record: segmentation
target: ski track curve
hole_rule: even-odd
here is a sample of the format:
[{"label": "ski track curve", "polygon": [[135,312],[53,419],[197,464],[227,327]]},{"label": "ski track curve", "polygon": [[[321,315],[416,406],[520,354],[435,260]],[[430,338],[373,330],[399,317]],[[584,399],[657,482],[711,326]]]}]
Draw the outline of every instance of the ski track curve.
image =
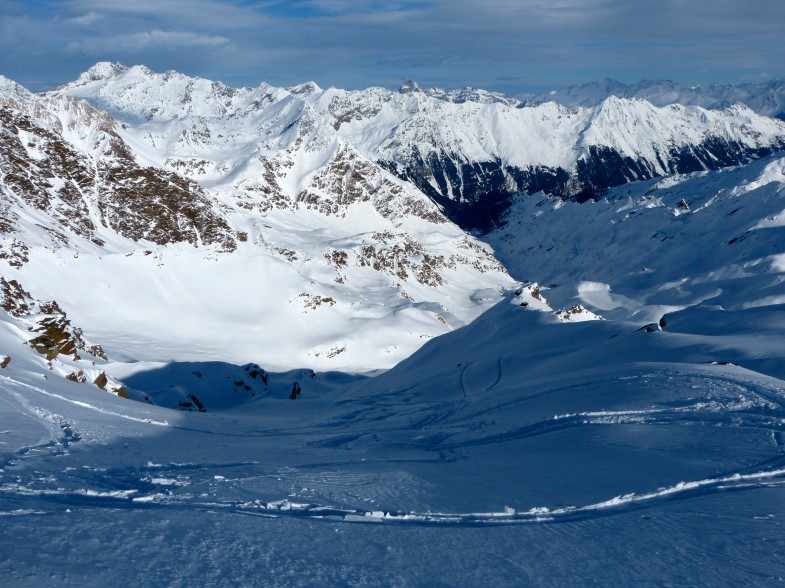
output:
[{"label": "ski track curve", "polygon": [[[77,489],[71,490],[14,488],[6,484],[0,488],[0,495],[10,503],[15,499],[34,498],[60,507],[89,508],[134,509],[149,508],[220,512],[273,518],[288,517],[334,522],[427,526],[443,525],[460,526],[547,524],[583,520],[614,515],[655,506],[663,503],[696,498],[723,492],[750,490],[765,487],[785,486],[785,467],[743,474],[739,473],[718,477],[679,483],[647,492],[618,495],[606,500],[581,506],[550,507],[533,507],[525,511],[508,508],[499,512],[420,512],[385,509],[381,507],[376,510],[346,508],[308,502],[287,498],[276,501],[199,499],[189,495],[174,495],[167,492],[168,486],[175,485],[166,479],[152,492],[148,491],[157,484],[149,484],[144,494],[140,489],[108,490]],[[0,512],[0,516],[26,514],[39,516],[47,514],[38,501],[38,509],[20,508]]]},{"label": "ski track curve", "polygon": [[501,382],[503,378],[503,359],[501,356],[497,358],[497,376],[494,382],[486,389],[486,393],[490,391],[497,387]]},{"label": "ski track curve", "polygon": [[[421,420],[411,420],[418,412],[406,414],[404,431],[426,428],[422,437],[409,444],[398,439],[396,445],[442,452],[535,436],[573,427],[635,424],[732,426],[768,431],[779,455],[734,471],[699,480],[685,481],[648,491],[622,494],[594,503],[561,507],[535,506],[525,511],[508,508],[501,512],[427,512],[385,507],[393,504],[394,494],[385,496],[371,480],[357,476],[348,492],[345,472],[319,473],[320,493],[332,489],[342,502],[373,503],[373,508],[332,505],[297,495],[297,486],[309,482],[308,477],[298,476],[298,468],[282,471],[247,472],[261,465],[255,461],[156,464],[151,461],[144,467],[83,468],[49,477],[42,475],[31,462],[65,454],[71,445],[84,439],[77,426],[64,417],[37,406],[15,386],[88,410],[147,424],[170,426],[165,422],[124,415],[4,377],[8,391],[28,413],[49,427],[51,439],[17,449],[0,464],[4,469],[19,465],[23,459],[28,467],[0,478],[1,516],[45,515],[43,506],[85,508],[149,508],[228,512],[242,515],[268,517],[295,517],[336,522],[405,525],[444,525],[463,526],[545,524],[590,519],[723,492],[785,486],[785,396],[780,388],[765,389],[759,382],[717,377],[710,382],[725,397],[684,398],[647,409],[590,411],[556,415],[524,426],[488,435],[466,426],[456,433],[450,429],[466,418],[447,402],[437,411],[432,404],[419,413]],[[265,483],[274,479],[293,488],[287,497],[279,500],[243,500],[241,496],[251,494],[248,488],[271,490]],[[342,447],[371,434],[372,430],[355,430],[350,434],[324,438],[307,446]],[[316,425],[276,432],[280,435],[316,435]],[[396,491],[417,492],[416,481],[397,480]],[[399,428],[375,429],[376,436],[403,430]],[[373,500],[359,493],[365,488],[378,492]],[[504,410],[505,402],[495,403],[490,411]],[[382,407],[380,419],[391,417],[386,407]],[[356,413],[346,424],[363,422]],[[497,383],[503,379],[502,365],[499,361]],[[232,479],[227,472],[236,469],[240,477]],[[468,365],[461,372],[461,387],[466,392],[463,375]],[[194,429],[205,436],[211,431]],[[460,434],[469,435],[467,439],[455,438]]]}]

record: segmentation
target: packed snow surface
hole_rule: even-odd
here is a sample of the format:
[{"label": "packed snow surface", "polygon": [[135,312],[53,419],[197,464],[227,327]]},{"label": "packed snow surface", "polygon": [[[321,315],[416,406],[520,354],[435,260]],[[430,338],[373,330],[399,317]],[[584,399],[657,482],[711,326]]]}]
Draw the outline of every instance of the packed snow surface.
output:
[{"label": "packed snow surface", "polygon": [[[552,314],[520,305],[525,296],[508,298],[465,328],[436,339],[394,369],[373,379],[335,374],[270,374],[271,389],[239,404],[216,390],[201,399],[209,412],[182,412],[118,397],[47,374],[40,362],[20,352],[0,375],[0,501],[3,524],[0,571],[14,585],[98,585],[118,579],[157,584],[427,584],[472,585],[491,579],[495,585],[574,583],[769,583],[784,575],[782,521],[785,516],[785,380],[725,363],[745,357],[714,330],[716,310],[671,331],[645,332],[623,321],[559,322]],[[153,399],[164,398],[169,385],[200,379],[221,380],[230,367],[207,363],[163,366],[125,379],[129,386],[145,386]],[[783,309],[747,310],[768,335],[782,340]],[[302,393],[295,401],[288,397],[291,382],[300,382]],[[7,323],[2,346],[10,346]]]}]

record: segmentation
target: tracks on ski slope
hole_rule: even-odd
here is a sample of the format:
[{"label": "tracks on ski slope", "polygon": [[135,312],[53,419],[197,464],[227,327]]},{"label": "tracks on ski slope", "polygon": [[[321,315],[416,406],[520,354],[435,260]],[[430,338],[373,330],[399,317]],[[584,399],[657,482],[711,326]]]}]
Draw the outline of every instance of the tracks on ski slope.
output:
[{"label": "tracks on ski slope", "polygon": [[[307,502],[289,498],[271,501],[255,500],[223,500],[166,493],[166,487],[178,484],[175,480],[168,478],[157,478],[144,489],[101,490],[81,489],[39,489],[17,488],[7,484],[0,487],[0,495],[6,503],[18,503],[19,508],[0,511],[0,516],[25,515],[43,516],[49,513],[44,502],[60,508],[162,509],[185,510],[276,518],[286,517],[330,522],[425,526],[469,526],[549,524],[599,518],[652,507],[671,502],[709,496],[716,494],[764,488],[785,488],[785,468],[737,474],[679,483],[647,492],[618,495],[603,501],[580,506],[550,507],[533,507],[525,511],[508,508],[499,512],[419,512],[382,509],[375,510],[346,508]],[[25,502],[25,498],[34,498],[36,509]],[[149,492],[157,486],[157,491]]]},{"label": "tracks on ski slope", "polygon": [[28,413],[27,417],[41,424],[48,432],[48,438],[34,444],[24,445],[4,455],[0,455],[0,470],[13,466],[28,458],[40,456],[44,454],[51,455],[64,455],[68,453],[69,446],[82,440],[82,435],[77,431],[76,427],[63,416],[33,405],[28,399],[13,390],[7,389],[7,391],[19,404]]},{"label": "tracks on ski slope", "polygon": [[[383,500],[370,507],[353,508],[352,502],[370,503],[365,497],[350,493],[340,482],[341,471],[332,482],[342,502],[350,502],[340,506],[290,493],[280,500],[242,500],[243,495],[276,494],[267,482],[275,478],[284,485],[301,481],[289,471],[258,472],[258,461],[198,464],[188,463],[154,464],[105,470],[81,468],[69,473],[52,470],[47,458],[60,454],[82,439],[82,432],[63,417],[33,405],[21,394],[11,391],[27,411],[49,425],[53,438],[43,443],[22,448],[12,455],[8,463],[26,460],[27,467],[15,472],[0,484],[0,516],[41,516],[62,508],[159,509],[190,510],[275,518],[290,517],[320,521],[398,525],[443,525],[462,526],[544,524],[590,519],[648,508],[670,502],[703,497],[725,492],[769,488],[785,488],[785,415],[783,390],[773,385],[769,391],[754,381],[714,376],[714,381],[729,385],[716,390],[728,394],[707,402],[706,398],[683,398],[649,409],[590,411],[559,415],[512,430],[460,440],[447,430],[442,436],[437,428],[430,431],[426,444],[438,450],[493,443],[545,434],[561,428],[634,424],[658,425],[703,424],[768,430],[779,455],[734,472],[728,472],[704,479],[685,481],[647,491],[616,495],[600,502],[562,507],[534,506],[526,510],[508,508],[500,512],[421,512],[385,507]],[[49,397],[111,416],[114,412],[23,384],[14,382]],[[147,419],[118,415],[151,425]],[[489,409],[504,410],[504,402]],[[462,432],[470,435],[479,432],[464,428]],[[366,432],[354,430],[356,440]],[[49,470],[32,470],[40,464]],[[377,489],[390,482],[380,480]],[[347,424],[358,424],[359,416]],[[237,472],[235,481],[228,472]],[[345,464],[359,463],[350,459]],[[440,423],[440,417],[430,421]]]}]

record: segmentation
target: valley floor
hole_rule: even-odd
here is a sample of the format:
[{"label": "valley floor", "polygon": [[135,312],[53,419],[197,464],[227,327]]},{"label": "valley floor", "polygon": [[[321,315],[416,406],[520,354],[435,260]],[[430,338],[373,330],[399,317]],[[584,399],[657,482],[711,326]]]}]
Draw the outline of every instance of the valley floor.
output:
[{"label": "valley floor", "polygon": [[[335,386],[320,395],[291,400],[269,396],[209,413],[183,412],[124,399],[57,378],[55,383],[12,363],[0,377],[0,574],[15,586],[69,585],[98,586],[124,581],[152,585],[447,585],[770,585],[785,578],[785,381],[731,365],[664,361],[629,361],[627,357],[686,353],[691,347],[674,334],[635,332],[629,324],[600,321],[568,325],[503,302],[470,326],[434,341],[394,369],[373,379],[318,375]],[[570,368],[537,375],[537,340]],[[513,330],[529,333],[534,341],[511,346]]]}]

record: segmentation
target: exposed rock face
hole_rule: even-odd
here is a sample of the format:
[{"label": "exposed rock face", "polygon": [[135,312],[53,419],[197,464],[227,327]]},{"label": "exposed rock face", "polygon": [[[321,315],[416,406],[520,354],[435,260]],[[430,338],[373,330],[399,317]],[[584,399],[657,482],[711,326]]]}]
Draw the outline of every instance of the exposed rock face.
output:
[{"label": "exposed rock face", "polygon": [[104,389],[108,383],[108,379],[105,373],[106,372],[101,372],[101,374],[92,382],[99,388]]},{"label": "exposed rock face", "polygon": [[[739,164],[785,147],[785,126],[738,104],[718,103],[725,111],[707,111],[697,106],[687,107],[612,96],[611,88],[602,98],[586,105],[528,104],[483,90],[424,91],[408,79],[397,92],[375,87],[359,91],[323,90],[313,83],[281,90],[265,86],[236,90],[172,72],[158,75],[144,68],[125,69],[114,64],[101,64],[52,95],[79,96],[127,115],[129,120],[179,121],[158,138],[149,133],[145,140],[155,147],[165,139],[170,146],[173,131],[181,136],[162,160],[173,169],[198,181],[219,178],[221,173],[241,173],[231,186],[244,208],[303,207],[329,214],[342,214],[348,204],[370,201],[386,217],[412,213],[438,223],[438,213],[381,174],[378,166],[414,186],[441,206],[450,218],[466,228],[487,228],[497,220],[512,193],[541,191],[564,198],[582,200],[598,197],[607,188],[635,180]],[[253,156],[240,164],[216,155],[215,147],[226,156],[236,142],[249,142],[244,151]],[[286,188],[298,168],[306,179],[295,193]],[[318,154],[323,165],[303,167],[305,153]]]},{"label": "exposed rock face", "polygon": [[49,360],[56,359],[58,355],[77,356],[80,351],[105,360],[106,356],[100,345],[91,345],[84,339],[82,330],[72,326],[65,313],[55,301],[41,302],[36,300],[15,280],[10,280],[0,277],[0,308],[17,318],[29,317],[34,322],[27,330],[38,335],[28,341],[28,345]]},{"label": "exposed rock face", "polygon": [[17,317],[26,315],[32,313],[34,308],[34,302],[29,293],[24,290],[17,280],[11,280],[9,281],[0,276],[0,294],[2,297],[0,300],[0,307],[10,314]]},{"label": "exposed rock face", "polygon": [[[12,233],[18,230],[18,208],[23,205],[39,211],[53,240],[60,245],[66,244],[73,235],[101,246],[105,243],[99,234],[102,227],[129,239],[164,244],[181,242],[216,245],[227,251],[233,250],[236,245],[225,219],[217,212],[204,192],[197,184],[169,171],[139,165],[133,153],[113,128],[114,120],[80,102],[77,109],[84,117],[84,124],[93,127],[94,149],[92,153],[76,147],[55,129],[62,125],[47,126],[25,113],[0,105],[0,172],[3,178],[2,207],[9,211],[0,227],[0,233]],[[37,103],[29,106],[44,122],[56,116],[49,108],[74,106],[74,99],[62,104]]]},{"label": "exposed rock face", "polygon": [[27,342],[30,346],[49,360],[55,359],[59,355],[78,356],[78,352],[82,351],[96,357],[106,359],[106,355],[100,345],[90,345],[84,340],[82,330],[73,326],[64,313],[39,319],[36,326],[31,331],[40,335]]}]

